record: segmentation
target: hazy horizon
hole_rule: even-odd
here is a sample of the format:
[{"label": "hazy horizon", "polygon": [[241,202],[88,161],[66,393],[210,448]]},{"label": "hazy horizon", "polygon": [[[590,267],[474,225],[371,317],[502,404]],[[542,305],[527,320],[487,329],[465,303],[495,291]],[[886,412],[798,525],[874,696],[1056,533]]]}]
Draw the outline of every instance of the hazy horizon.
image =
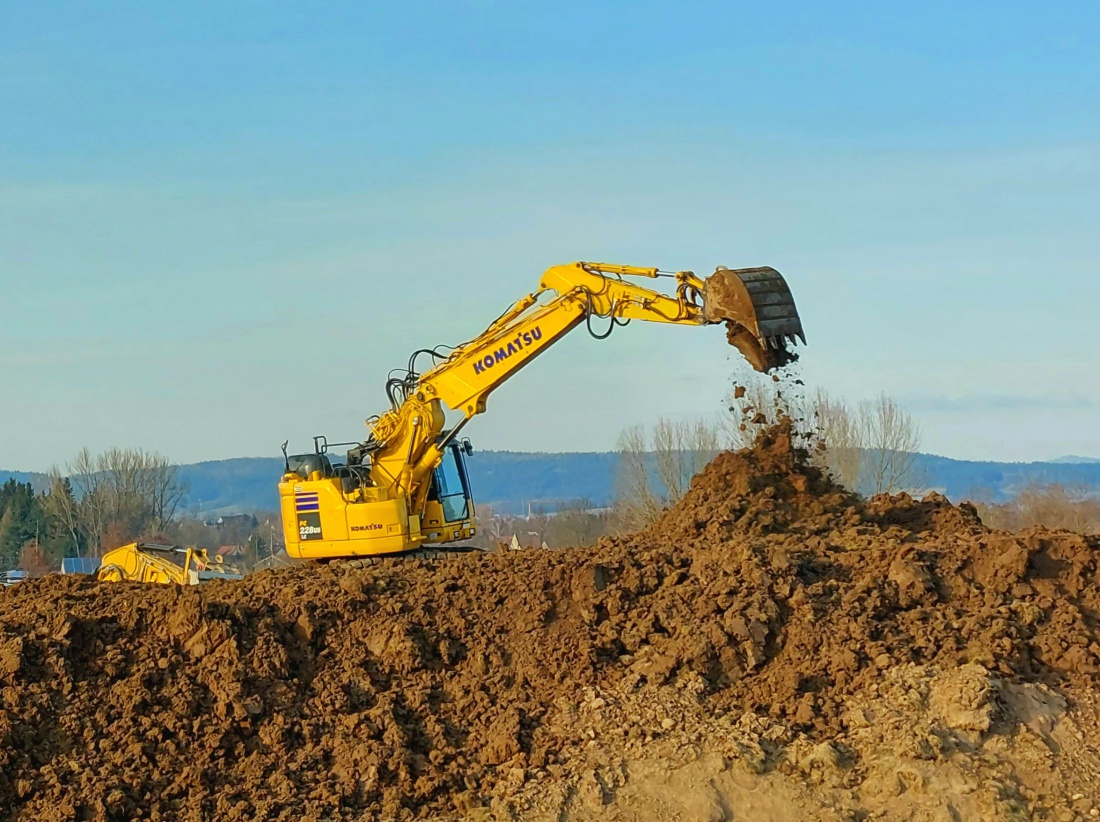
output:
[{"label": "hazy horizon", "polygon": [[[961,459],[950,455],[932,453],[922,448],[919,453],[932,458],[964,462],[1012,464],[1083,465],[1092,465],[1100,463],[1100,458],[1077,455],[1070,455],[1034,460]],[[188,462],[173,461],[175,465],[186,466],[242,460],[268,459],[279,460],[283,457],[280,451],[276,454],[259,454],[216,457]],[[478,449],[493,453],[539,454],[556,455],[614,453],[615,449],[606,449],[602,451],[540,451],[509,449]],[[42,469],[32,469],[21,467],[0,466],[0,474],[18,474],[39,475],[47,473],[53,467],[64,469],[65,464],[52,464]],[[135,444],[135,448],[142,447]]]}]

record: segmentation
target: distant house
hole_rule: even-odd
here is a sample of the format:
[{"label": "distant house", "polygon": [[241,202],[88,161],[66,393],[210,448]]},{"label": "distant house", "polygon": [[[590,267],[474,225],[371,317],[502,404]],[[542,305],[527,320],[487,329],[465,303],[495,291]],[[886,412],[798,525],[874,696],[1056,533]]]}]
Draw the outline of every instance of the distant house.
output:
[{"label": "distant house", "polygon": [[226,562],[231,564],[243,561],[245,557],[244,547],[241,545],[223,545],[217,549],[216,554]]},{"label": "distant house", "polygon": [[98,572],[101,562],[100,558],[88,557],[79,557],[73,558],[63,558],[61,562],[61,574],[79,574],[94,575]]},{"label": "distant house", "polygon": [[205,521],[204,524],[209,527],[239,527],[250,530],[254,528],[258,525],[258,520],[253,516],[249,514],[240,514],[238,515],[223,515],[214,520]]}]

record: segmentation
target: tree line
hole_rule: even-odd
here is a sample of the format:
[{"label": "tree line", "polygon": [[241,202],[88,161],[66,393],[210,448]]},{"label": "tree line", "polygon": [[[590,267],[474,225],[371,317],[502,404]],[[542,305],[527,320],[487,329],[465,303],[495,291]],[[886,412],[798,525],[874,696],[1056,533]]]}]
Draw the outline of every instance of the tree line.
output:
[{"label": "tree line", "polygon": [[1087,534],[1100,534],[1100,500],[1093,489],[1068,487],[1060,484],[1042,485],[1032,484],[1019,491],[1011,500],[1000,502],[992,501],[991,494],[977,488],[973,501],[983,522],[991,527],[1003,530],[1016,531],[1035,526],[1041,526],[1054,529],[1064,529]]},{"label": "tree line", "polygon": [[885,395],[853,405],[820,389],[809,395],[800,382],[747,377],[734,386],[727,400],[727,412],[713,419],[679,420],[660,419],[653,427],[633,426],[620,434],[614,521],[627,531],[649,525],[686,493],[692,477],[721,451],[750,447],[760,432],[784,418],[791,421],[794,435],[807,447],[815,461],[842,487],[868,495],[921,490],[925,482],[916,461],[921,439],[919,424],[892,398]]},{"label": "tree line", "polygon": [[729,392],[726,412],[711,419],[672,420],[661,419],[651,426],[631,426],[622,431],[618,443],[614,501],[609,509],[595,509],[584,499],[549,510],[537,508],[522,516],[499,515],[479,506],[479,545],[493,549],[516,542],[524,547],[558,548],[588,544],[605,535],[628,533],[650,525],[686,494],[692,479],[721,451],[751,447],[759,433],[784,417],[792,421],[794,432],[808,448],[814,460],[842,486],[867,495],[920,490],[925,482],[914,458],[920,447],[920,430],[915,420],[893,399],[885,395],[855,405],[818,391],[808,395],[800,384],[747,376]]},{"label": "tree line", "polygon": [[10,480],[0,488],[0,562],[5,568],[54,566],[64,557],[96,556],[128,542],[164,531],[173,523],[178,506],[187,490],[176,468],[164,456],[139,449],[114,448],[95,456],[85,448],[63,469],[54,466],[46,476],[45,487],[37,491],[33,484]]},{"label": "tree line", "polygon": [[[479,544],[494,549],[515,540],[525,546],[546,544],[552,548],[591,543],[605,534],[630,532],[650,524],[685,494],[693,476],[722,450],[748,447],[762,430],[784,417],[791,419],[816,460],[842,486],[865,495],[921,490],[926,482],[914,460],[922,439],[917,422],[887,395],[853,405],[820,390],[808,395],[800,385],[753,378],[735,386],[728,397],[728,412],[712,420],[660,420],[651,427],[635,426],[622,431],[619,442],[613,506],[598,510],[582,499],[553,511],[535,509],[526,516],[498,516],[486,506],[479,506]],[[240,545],[239,562],[247,567],[275,557],[281,547],[281,524],[277,511],[211,523],[180,515],[180,506],[188,490],[178,471],[164,456],[139,449],[115,449],[95,455],[85,448],[63,468],[51,468],[42,487],[10,480],[0,487],[0,569],[22,568],[34,573],[56,568],[63,557],[96,556],[134,540],[169,542],[215,549],[220,545]],[[1012,531],[1038,524],[1086,532],[1100,531],[1100,502],[1085,492],[1055,486],[1027,488],[1008,504],[975,499],[985,522]]]},{"label": "tree line", "polygon": [[[61,520],[53,515],[56,500],[50,499],[50,494],[37,494],[30,483],[21,483],[10,478],[0,489],[0,569],[10,569],[40,565],[52,557],[76,556],[79,552],[79,546]],[[59,493],[72,495],[71,487],[66,484],[57,489]]]},{"label": "tree line", "polygon": [[97,455],[84,448],[65,467],[52,467],[40,484],[10,480],[0,486],[0,570],[22,569],[36,575],[58,569],[64,557],[100,557],[107,551],[135,541],[194,545],[212,550],[224,545],[238,547],[236,561],[249,567],[276,554],[281,544],[281,523],[276,512],[238,517],[226,517],[210,523],[181,514],[180,506],[188,491],[177,467],[162,455],[140,449],[113,448]]}]

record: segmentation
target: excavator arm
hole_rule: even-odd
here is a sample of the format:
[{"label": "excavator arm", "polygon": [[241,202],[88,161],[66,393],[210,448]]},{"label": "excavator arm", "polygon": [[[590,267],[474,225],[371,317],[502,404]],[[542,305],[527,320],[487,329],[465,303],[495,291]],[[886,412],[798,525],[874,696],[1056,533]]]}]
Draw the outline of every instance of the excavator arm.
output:
[{"label": "excavator arm", "polygon": [[[373,425],[373,440],[385,444],[373,455],[376,481],[395,483],[400,490],[418,501],[426,490],[425,480],[441,459],[443,449],[468,419],[485,411],[489,394],[583,322],[595,338],[607,337],[615,327],[633,320],[695,326],[725,322],[729,327],[729,341],[738,347],[754,367],[762,372],[787,363],[794,357],[789,346],[804,335],[790,293],[780,274],[772,269],[749,269],[744,273],[721,269],[705,281],[688,271],[667,275],[654,268],[579,262],[550,268],[541,279],[538,290],[516,302],[480,335],[451,351],[449,355],[421,377],[411,370],[403,385],[405,399]],[[637,283],[637,279],[675,278],[676,293],[667,294]],[[463,413],[463,422],[442,438],[445,417],[438,405]]]},{"label": "excavator arm", "polygon": [[[448,480],[437,473],[448,450],[467,421],[485,410],[490,393],[583,322],[594,337],[603,338],[633,320],[695,326],[726,323],[728,339],[759,372],[783,366],[795,358],[792,345],[805,339],[791,293],[781,275],[770,267],[733,271],[721,268],[704,280],[689,271],[666,273],[654,268],[579,262],[547,269],[536,291],[517,301],[476,337],[446,352],[427,348],[414,353],[403,376],[391,377],[386,387],[392,408],[368,422],[369,438],[348,453],[348,466],[335,473],[322,454],[294,458],[306,467],[288,468],[280,487],[288,552],[295,556],[327,558],[407,551],[425,543],[453,541],[473,533],[473,509],[467,494],[458,513],[448,513],[440,503]],[[660,278],[674,279],[675,291],[669,294],[642,283]],[[415,366],[419,357],[430,356],[434,364],[422,375]],[[463,415],[449,429],[447,410]],[[466,482],[461,467],[449,483]]]}]

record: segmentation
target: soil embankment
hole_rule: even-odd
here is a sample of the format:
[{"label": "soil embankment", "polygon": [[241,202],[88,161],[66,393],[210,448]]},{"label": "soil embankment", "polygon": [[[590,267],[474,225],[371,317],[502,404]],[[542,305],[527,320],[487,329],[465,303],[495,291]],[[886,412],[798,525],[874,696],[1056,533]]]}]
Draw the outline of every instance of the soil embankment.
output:
[{"label": "soil embankment", "polygon": [[1100,815],[1100,761],[1094,697],[1100,672],[1098,541],[1066,532],[999,533],[984,528],[973,510],[939,498],[859,500],[831,484],[781,426],[767,432],[751,451],[721,454],[695,481],[687,497],[650,530],[582,549],[477,555],[441,562],[387,560],[367,569],[301,567],[193,589],[154,588],[57,577],[22,583],[0,595],[0,803],[15,819],[318,820],[433,818],[660,819],[910,818],[1087,819]]}]

